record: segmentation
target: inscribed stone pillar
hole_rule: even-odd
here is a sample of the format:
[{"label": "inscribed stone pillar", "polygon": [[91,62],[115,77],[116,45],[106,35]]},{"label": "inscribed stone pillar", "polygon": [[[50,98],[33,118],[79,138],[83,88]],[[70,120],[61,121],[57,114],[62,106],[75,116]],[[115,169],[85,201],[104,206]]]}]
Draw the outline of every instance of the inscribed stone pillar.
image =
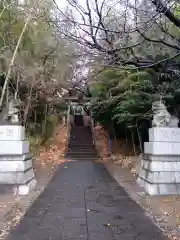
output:
[{"label": "inscribed stone pillar", "polygon": [[145,190],[151,195],[174,195],[180,194],[180,128],[164,127],[154,127],[149,130],[149,142],[144,142],[144,155],[141,161],[139,175],[137,181],[141,186],[144,186]]},{"label": "inscribed stone pillar", "polygon": [[23,126],[13,125],[1,125],[0,128],[0,184],[7,184],[15,189],[19,195],[27,195],[31,189],[35,187],[36,182],[32,165],[32,157],[29,151],[29,142],[25,140],[25,129]]}]

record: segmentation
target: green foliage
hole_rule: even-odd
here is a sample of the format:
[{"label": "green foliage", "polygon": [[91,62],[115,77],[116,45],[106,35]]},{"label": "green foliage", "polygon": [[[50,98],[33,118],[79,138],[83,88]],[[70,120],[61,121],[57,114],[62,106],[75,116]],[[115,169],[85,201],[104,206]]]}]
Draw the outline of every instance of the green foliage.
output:
[{"label": "green foliage", "polygon": [[[125,123],[126,126],[129,127],[136,124],[140,119],[145,118],[149,118],[150,115],[144,114],[148,112],[152,102],[152,94],[154,86],[151,80],[152,78],[151,74],[147,71],[136,72],[123,70],[122,71],[118,70],[119,71],[111,70],[106,70],[100,77],[101,81],[91,86],[91,88],[98,89],[97,104],[92,104],[95,106],[94,109],[95,114],[97,117],[101,114],[110,115],[112,120],[113,119],[120,123]],[[109,114],[106,113],[111,109]],[[144,93],[146,90],[146,94]]]},{"label": "green foliage", "polygon": [[152,121],[152,113],[151,109],[153,101],[161,96],[166,102],[168,107],[175,106],[180,99],[180,82],[174,75],[173,77],[167,73],[158,73],[151,69],[146,69],[139,71],[131,70],[116,70],[108,69],[97,77],[96,82],[91,85],[91,90],[93,94],[92,107],[93,105],[93,112],[95,119],[108,128],[108,127],[112,121],[116,129],[116,134],[119,135],[124,134],[124,130],[133,132],[137,135],[137,129],[141,129],[143,133],[148,131],[149,124],[144,124]]},{"label": "green foliage", "polygon": [[[72,77],[76,61],[74,56],[76,49],[76,45],[63,37],[59,32],[60,22],[58,26],[53,23],[53,21],[56,15],[55,6],[52,0],[32,1],[28,0],[22,1],[13,1],[9,0],[0,2],[0,27],[1,31],[0,38],[0,76],[5,76],[8,71],[9,65],[16,47],[19,37],[30,15],[30,20],[24,33],[16,54],[14,63],[11,69],[11,83],[9,83],[9,88],[8,95],[15,96],[15,92],[18,99],[19,97],[22,102],[22,121],[26,126],[29,132],[34,135],[41,135],[43,122],[48,114],[45,110],[46,105],[49,110],[53,104],[56,115],[60,115],[66,106],[62,108],[58,103],[54,105],[52,102],[61,102],[62,91],[69,87],[69,81]],[[47,127],[45,132],[44,130],[45,138],[51,135],[55,125],[54,120],[48,118],[45,123]],[[1,88],[3,85],[4,78],[0,78],[0,95],[1,93]]]},{"label": "green foliage", "polygon": [[180,16],[180,4],[178,2],[175,6],[174,12],[175,16],[179,18]]}]

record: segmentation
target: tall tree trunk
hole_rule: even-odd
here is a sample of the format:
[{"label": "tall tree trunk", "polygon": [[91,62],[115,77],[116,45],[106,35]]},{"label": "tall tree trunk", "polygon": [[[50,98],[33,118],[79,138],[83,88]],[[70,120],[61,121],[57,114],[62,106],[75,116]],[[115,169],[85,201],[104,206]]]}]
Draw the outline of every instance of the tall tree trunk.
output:
[{"label": "tall tree trunk", "polygon": [[7,88],[11,73],[16,57],[19,47],[23,38],[23,36],[25,32],[27,27],[30,20],[30,17],[27,17],[26,21],[20,35],[16,46],[11,60],[8,71],[6,75],[6,76],[4,84],[1,95],[0,100],[0,109],[1,109],[3,102],[4,98]]}]

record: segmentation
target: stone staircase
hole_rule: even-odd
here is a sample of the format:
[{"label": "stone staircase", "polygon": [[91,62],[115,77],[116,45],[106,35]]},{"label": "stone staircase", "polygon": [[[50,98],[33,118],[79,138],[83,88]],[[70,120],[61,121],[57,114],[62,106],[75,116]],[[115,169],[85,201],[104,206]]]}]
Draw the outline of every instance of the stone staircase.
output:
[{"label": "stone staircase", "polygon": [[73,126],[71,129],[70,133],[70,137],[67,149],[65,156],[66,159],[73,160],[96,160],[97,158],[97,153],[93,142],[92,133],[90,127],[86,126]]}]

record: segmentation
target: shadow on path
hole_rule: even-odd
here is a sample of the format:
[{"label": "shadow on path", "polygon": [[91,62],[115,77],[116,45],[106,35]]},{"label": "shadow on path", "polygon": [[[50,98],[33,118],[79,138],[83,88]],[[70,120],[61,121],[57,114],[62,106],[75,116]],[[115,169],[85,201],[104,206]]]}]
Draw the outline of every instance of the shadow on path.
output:
[{"label": "shadow on path", "polygon": [[158,227],[146,216],[144,211],[130,198],[123,188],[118,185],[111,177],[105,168],[103,164],[90,161],[72,161],[60,165],[52,180],[44,191],[32,205],[16,228],[12,230],[6,240],[36,240],[34,239],[43,240],[125,240],[167,240]]}]

